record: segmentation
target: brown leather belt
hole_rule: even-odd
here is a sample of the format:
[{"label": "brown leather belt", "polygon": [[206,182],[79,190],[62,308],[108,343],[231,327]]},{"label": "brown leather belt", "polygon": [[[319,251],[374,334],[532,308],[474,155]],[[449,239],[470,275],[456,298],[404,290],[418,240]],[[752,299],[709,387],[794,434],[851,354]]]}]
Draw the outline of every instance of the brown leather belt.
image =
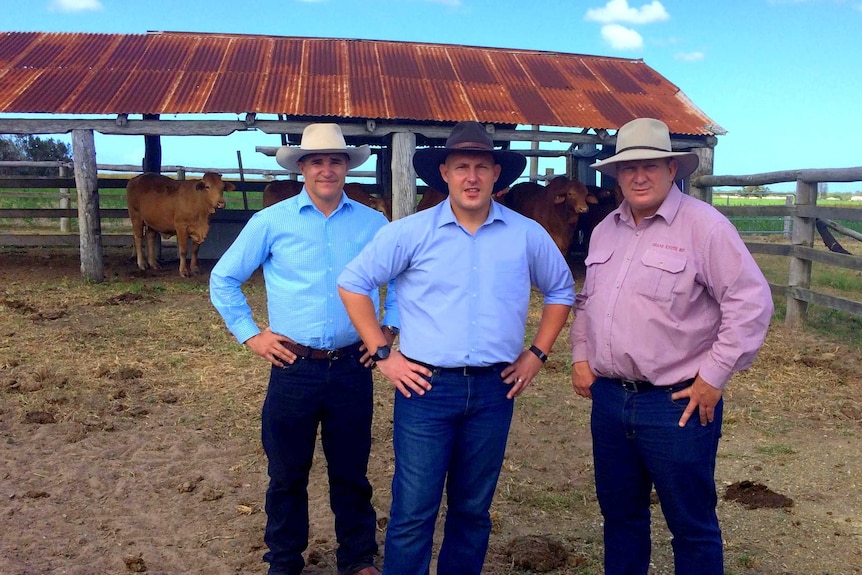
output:
[{"label": "brown leather belt", "polygon": [[287,349],[298,356],[299,358],[317,360],[328,360],[333,361],[359,353],[362,342],[360,341],[344,347],[332,350],[327,350],[311,348],[297,343],[282,340],[281,344]]},{"label": "brown leather belt", "polygon": [[440,367],[404,356],[409,361],[418,364],[430,370],[436,374],[456,374],[466,376],[484,375],[501,371],[510,364],[504,362],[500,363],[496,363],[488,366],[470,366],[448,367]]}]

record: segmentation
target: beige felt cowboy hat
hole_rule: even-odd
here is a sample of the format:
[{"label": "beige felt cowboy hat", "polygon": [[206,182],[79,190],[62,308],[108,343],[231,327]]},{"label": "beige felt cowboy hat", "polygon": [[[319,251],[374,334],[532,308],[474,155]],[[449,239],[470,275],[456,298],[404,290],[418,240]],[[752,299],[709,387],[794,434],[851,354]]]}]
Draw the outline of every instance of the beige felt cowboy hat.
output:
[{"label": "beige felt cowboy hat", "polygon": [[616,178],[618,162],[664,158],[674,158],[678,161],[677,179],[683,179],[690,175],[698,166],[699,158],[694,152],[673,152],[668,127],[664,122],[651,118],[638,118],[627,123],[618,129],[617,135],[615,155],[592,164],[591,167],[606,175]]},{"label": "beige felt cowboy hat", "polygon": [[462,121],[455,125],[445,143],[445,147],[429,148],[418,150],[414,153],[413,160],[414,168],[418,176],[432,188],[444,194],[448,194],[448,185],[440,173],[440,165],[444,163],[449,154],[456,151],[485,152],[491,153],[495,162],[501,166],[500,175],[492,188],[495,193],[506,188],[521,175],[526,165],[526,159],[521,153],[505,150],[494,149],[492,139],[480,123],[473,121]]},{"label": "beige felt cowboy hat", "polygon": [[292,172],[299,173],[297,162],[305,155],[320,153],[343,153],[349,157],[348,168],[353,169],[364,163],[370,157],[370,149],[368,145],[356,147],[348,147],[346,143],[340,127],[336,124],[326,123],[310,124],[304,129],[299,147],[280,146],[276,153],[276,160],[279,165]]}]

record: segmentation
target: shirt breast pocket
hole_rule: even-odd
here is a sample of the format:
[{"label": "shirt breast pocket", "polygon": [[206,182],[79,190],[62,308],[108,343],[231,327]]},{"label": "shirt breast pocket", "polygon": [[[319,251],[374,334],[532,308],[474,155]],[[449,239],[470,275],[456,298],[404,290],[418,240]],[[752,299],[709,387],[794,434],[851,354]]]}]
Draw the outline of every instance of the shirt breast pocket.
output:
[{"label": "shirt breast pocket", "polygon": [[636,288],[637,293],[656,301],[670,301],[677,285],[681,280],[687,262],[685,257],[678,254],[655,250],[649,250],[641,257],[642,269]]},{"label": "shirt breast pocket", "polygon": [[605,245],[592,245],[585,260],[586,272],[585,285],[590,286],[590,289],[595,289],[596,283],[601,281],[602,273],[605,268],[604,264],[607,264],[614,252],[613,247]]}]

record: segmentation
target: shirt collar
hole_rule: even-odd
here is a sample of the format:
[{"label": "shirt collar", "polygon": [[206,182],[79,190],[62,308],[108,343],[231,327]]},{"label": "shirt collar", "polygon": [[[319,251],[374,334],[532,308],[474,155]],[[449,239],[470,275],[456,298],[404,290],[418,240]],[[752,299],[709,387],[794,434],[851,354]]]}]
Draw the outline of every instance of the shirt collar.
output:
[{"label": "shirt collar", "polygon": [[[454,224],[459,225],[452,209],[450,200],[448,197],[440,204],[440,215],[438,221],[438,228],[448,224]],[[492,199],[488,216],[483,224],[484,227],[498,220],[506,223],[506,216],[505,212],[501,207],[498,202]]]},{"label": "shirt collar", "polygon": [[[678,213],[682,198],[682,193],[678,186],[674,182],[667,196],[658,209],[653,217],[658,216],[662,217],[668,224],[672,223]],[[620,221],[633,224],[633,217],[628,202],[624,199],[621,204],[615,217]]]},{"label": "shirt collar", "polygon": [[[311,199],[304,185],[302,190],[297,197],[298,209],[300,212],[307,207],[317,211],[322,214],[320,211]],[[348,206],[347,210],[352,208],[342,189],[342,194],[338,205],[332,214],[339,212],[344,206]]]}]

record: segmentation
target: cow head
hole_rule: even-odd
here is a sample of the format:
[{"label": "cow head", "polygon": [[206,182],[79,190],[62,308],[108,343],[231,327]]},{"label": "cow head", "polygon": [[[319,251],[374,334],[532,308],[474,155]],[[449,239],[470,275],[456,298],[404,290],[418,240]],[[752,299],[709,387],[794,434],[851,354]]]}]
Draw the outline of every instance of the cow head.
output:
[{"label": "cow head", "polygon": [[210,213],[214,213],[216,209],[225,207],[226,203],[223,195],[224,191],[233,191],[236,189],[233,183],[223,181],[220,174],[212,172],[207,172],[196,184],[196,190],[206,194],[208,204],[210,205]]},{"label": "cow head", "polygon": [[559,176],[548,182],[548,189],[553,191],[554,195],[554,204],[560,204],[565,203],[568,208],[571,220],[577,221],[578,216],[589,212],[589,204],[596,204],[597,200],[595,196],[590,194],[586,186],[581,182],[577,180],[570,180],[564,176]]}]

